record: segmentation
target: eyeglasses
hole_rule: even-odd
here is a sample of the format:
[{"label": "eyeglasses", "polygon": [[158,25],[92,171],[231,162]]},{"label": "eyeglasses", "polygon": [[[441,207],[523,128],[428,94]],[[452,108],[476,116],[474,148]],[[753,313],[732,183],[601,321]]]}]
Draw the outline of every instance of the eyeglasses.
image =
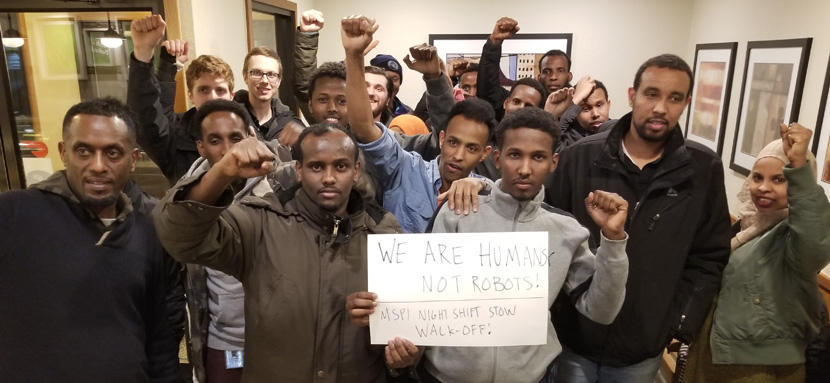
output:
[{"label": "eyeglasses", "polygon": [[255,69],[248,72],[250,77],[254,80],[259,81],[261,80],[263,76],[266,76],[268,81],[271,83],[276,83],[280,78],[280,74],[276,72],[264,72],[260,70]]}]

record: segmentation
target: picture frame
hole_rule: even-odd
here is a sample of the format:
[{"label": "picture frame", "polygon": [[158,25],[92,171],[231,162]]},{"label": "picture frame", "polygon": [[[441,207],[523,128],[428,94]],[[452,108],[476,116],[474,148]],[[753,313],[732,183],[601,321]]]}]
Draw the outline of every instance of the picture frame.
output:
[{"label": "picture frame", "polygon": [[[503,41],[502,46],[502,57],[501,64],[503,85],[512,85],[512,82],[525,77],[537,78],[539,74],[536,63],[548,50],[559,49],[571,56],[573,34],[567,33],[530,34],[518,34]],[[483,47],[490,34],[429,34],[429,44],[435,46],[440,58],[447,62],[458,57],[462,57],[476,63],[481,55]]]},{"label": "picture frame", "polygon": [[[82,38],[78,24],[74,17],[43,17],[35,19],[33,28],[42,39],[31,44],[31,49],[37,50],[38,64],[33,67],[39,77],[51,80],[73,80],[77,79],[84,80],[88,78]],[[70,62],[65,61],[69,57],[73,57],[75,64],[75,69],[71,68]]]},{"label": "picture frame", "polygon": [[718,155],[722,155],[727,116],[728,114],[737,47],[737,42],[696,44],[694,67],[694,81],[691,101],[688,108],[685,135],[686,139],[698,142],[715,151]]},{"label": "picture frame", "polygon": [[818,183],[824,190],[826,194],[830,197],[830,110],[828,110],[828,104],[830,100],[828,93],[830,93],[830,62],[829,62],[824,82],[817,122],[814,129],[812,150],[816,157],[817,173],[817,179]]},{"label": "picture frame", "polygon": [[812,38],[766,41],[754,41],[748,43],[737,122],[730,165],[731,169],[743,175],[748,175],[755,161],[758,152],[767,144],[776,139],[780,139],[779,124],[797,121],[799,112]]}]

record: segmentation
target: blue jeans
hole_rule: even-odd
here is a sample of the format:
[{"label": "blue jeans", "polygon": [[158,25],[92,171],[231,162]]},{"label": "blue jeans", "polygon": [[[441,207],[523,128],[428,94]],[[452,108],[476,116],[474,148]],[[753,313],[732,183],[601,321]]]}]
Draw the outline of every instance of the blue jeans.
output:
[{"label": "blue jeans", "polygon": [[553,369],[556,383],[653,383],[661,364],[662,354],[633,365],[622,367],[601,366],[579,355],[568,349],[564,349],[555,361]]}]

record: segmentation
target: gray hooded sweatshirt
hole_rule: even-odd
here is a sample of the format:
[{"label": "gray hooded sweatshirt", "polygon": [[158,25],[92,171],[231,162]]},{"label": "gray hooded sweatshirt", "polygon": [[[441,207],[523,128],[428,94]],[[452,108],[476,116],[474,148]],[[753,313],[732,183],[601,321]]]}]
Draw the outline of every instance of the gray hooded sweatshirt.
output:
[{"label": "gray hooded sweatshirt", "polygon": [[[479,195],[480,205],[478,211],[467,216],[457,215],[446,206],[438,211],[433,228],[433,233],[482,232],[517,232],[548,231],[549,270],[548,299],[550,307],[561,290],[570,295],[580,312],[598,323],[609,324],[615,319],[623,303],[628,272],[628,260],[625,251],[627,240],[609,240],[603,236],[595,257],[588,247],[589,232],[572,217],[543,203],[544,188],[531,201],[519,201],[500,190],[502,181],[498,180],[488,195]],[[539,382],[553,360],[560,354],[562,349],[548,313],[547,324],[547,341],[545,345],[496,347],[427,347],[424,353],[426,371],[444,383],[463,382]]]}]

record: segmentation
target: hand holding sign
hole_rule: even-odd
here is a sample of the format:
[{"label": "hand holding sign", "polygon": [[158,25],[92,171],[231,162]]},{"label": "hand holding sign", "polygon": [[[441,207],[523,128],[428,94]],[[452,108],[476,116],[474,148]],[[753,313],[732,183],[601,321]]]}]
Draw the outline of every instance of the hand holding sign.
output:
[{"label": "hand holding sign", "polygon": [[369,315],[374,313],[374,309],[377,305],[377,295],[370,292],[357,292],[350,294],[347,298],[346,309],[351,319],[351,323],[358,326],[369,326]]},{"label": "hand holding sign", "polygon": [[416,346],[408,340],[397,337],[393,340],[390,340],[385,348],[386,364],[392,368],[404,368],[413,365],[417,359],[421,351]]},{"label": "hand holding sign", "polygon": [[604,236],[609,239],[614,240],[620,240],[625,239],[624,227],[627,218],[628,202],[616,193],[607,192],[598,190],[589,194],[585,201],[587,211],[593,220],[601,229]]},{"label": "hand holding sign", "polygon": [[[351,319],[352,324],[363,327],[369,325],[370,321],[369,316],[374,312],[377,305],[377,294],[369,292],[356,292],[351,294],[347,298],[346,309]],[[417,359],[420,353],[419,348],[408,340],[398,337],[388,341],[385,351],[386,363],[391,368],[404,368],[412,365]]]}]

